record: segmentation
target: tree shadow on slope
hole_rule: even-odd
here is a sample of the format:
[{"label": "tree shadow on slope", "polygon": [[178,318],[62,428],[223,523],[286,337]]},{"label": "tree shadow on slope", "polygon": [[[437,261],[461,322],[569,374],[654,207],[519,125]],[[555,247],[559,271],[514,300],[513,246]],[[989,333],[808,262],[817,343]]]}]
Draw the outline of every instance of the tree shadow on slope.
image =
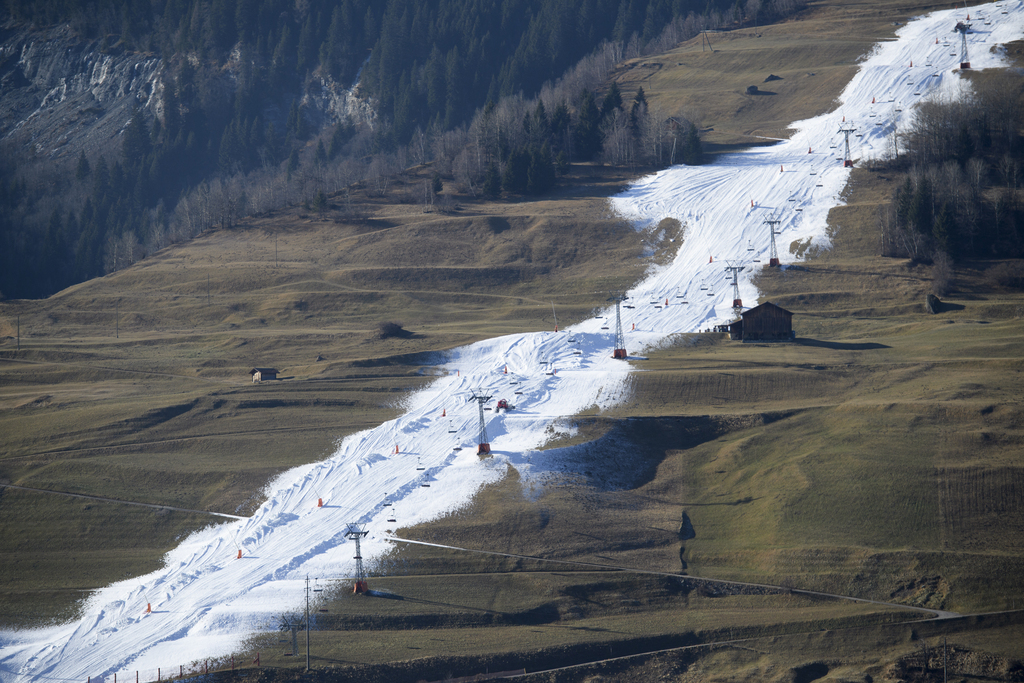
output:
[{"label": "tree shadow on slope", "polygon": [[848,350],[852,351],[885,349],[892,348],[887,345],[875,342],[842,342],[818,340],[809,338],[798,337],[793,342],[799,345],[808,346],[838,350]]},{"label": "tree shadow on slope", "polygon": [[670,451],[690,449],[732,431],[770,423],[789,415],[768,413],[742,416],[714,416],[634,418],[619,421],[602,437],[594,441],[561,449],[556,458],[557,468],[562,474],[582,476],[588,485],[603,491],[618,491],[640,488],[653,480],[658,467]]}]

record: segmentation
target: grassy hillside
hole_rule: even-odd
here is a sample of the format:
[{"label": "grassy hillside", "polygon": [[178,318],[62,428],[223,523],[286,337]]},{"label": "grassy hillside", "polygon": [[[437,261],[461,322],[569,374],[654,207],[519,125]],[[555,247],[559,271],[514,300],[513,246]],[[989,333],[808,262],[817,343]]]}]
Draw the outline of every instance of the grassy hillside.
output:
[{"label": "grassy hillside", "polygon": [[[617,172],[583,168],[579,187],[536,203],[475,203],[449,215],[422,212],[421,208],[366,198],[358,207],[363,219],[313,218],[298,211],[256,220],[167,249],[133,268],[72,288],[46,300],[4,302],[0,311],[0,401],[3,444],[0,448],[0,483],[201,510],[245,515],[262,501],[262,485],[281,470],[327,456],[339,438],[398,415],[403,396],[426,380],[421,367],[431,354],[497,334],[553,328],[552,302],[562,323],[583,317],[644,270],[643,237],[609,214],[601,198],[625,182]],[[55,505],[52,495],[0,488],[0,543],[3,549],[3,622],[20,624],[65,611],[69,589],[97,587],[113,579],[153,569],[182,528],[217,521],[203,515],[118,536],[111,547],[76,533],[35,536],[20,530],[21,521]],[[87,580],[73,569],[79,551],[105,556],[110,575]],[[247,371],[257,365],[281,369],[281,381],[252,385]],[[381,339],[379,322],[399,321],[407,333]],[[69,511],[68,525],[88,524]]]},{"label": "grassy hillside", "polygon": [[[315,665],[355,680],[413,680],[628,657],[527,680],[908,680],[947,638],[957,676],[1006,681],[1020,671],[1021,614],[920,624],[909,610],[790,594],[787,586],[964,613],[1016,610],[1024,604],[1024,465],[1021,461],[1024,293],[994,288],[983,275],[988,263],[959,263],[952,293],[934,316],[924,309],[932,267],[877,256],[876,210],[896,182],[884,172],[856,169],[844,206],[830,214],[834,249],[808,256],[804,269],[764,271],[757,279],[764,297],[794,312],[795,344],[737,344],[709,335],[684,335],[638,364],[629,400],[610,413],[573,416],[586,438],[552,445],[574,449],[578,468],[550,486],[521,481],[514,471],[455,515],[398,533],[406,538],[543,559],[511,558],[420,546],[398,546],[370,582],[380,597],[354,597],[337,585],[313,635]],[[582,318],[642,272],[644,238],[610,215],[604,199],[629,180],[624,171],[577,165],[560,190],[542,201],[492,203],[464,197],[450,216],[356,192],[358,221],[335,206],[324,218],[293,212],[257,219],[169,249],[128,270],[72,288],[45,301],[0,303],[0,482],[182,508],[172,512],[0,487],[0,624],[25,625],[70,613],[81,591],[154,568],[175,537],[215,520],[203,512],[245,514],[260,502],[263,482],[281,469],[325,456],[338,438],[398,414],[403,395],[423,382],[430,354],[496,334],[552,328],[551,301],[562,323]],[[869,45],[928,4],[866,2],[816,5],[798,21],[713,37],[716,53],[701,52],[699,38],[662,57],[627,65],[618,76],[624,93],[641,81],[651,101],[666,106],[701,106],[712,152],[757,136],[783,134],[784,124],[826,110]],[[252,645],[281,679],[303,664],[274,633]],[[246,373],[251,366],[277,366],[284,380],[253,386]],[[770,584],[783,590],[725,589],[695,576]],[[578,561],[689,577],[604,571],[542,560]],[[770,74],[776,95],[753,100],[742,91]],[[408,335],[380,339],[378,323],[400,321]]]},{"label": "grassy hillside", "polygon": [[[642,86],[649,102],[667,112],[686,111],[709,130],[703,138],[706,150],[713,152],[767,142],[772,138],[789,137],[788,124],[833,110],[836,99],[857,70],[857,63],[877,41],[891,40],[897,27],[917,15],[948,6],[930,2],[861,0],[839,3],[826,1],[809,2],[809,9],[782,23],[708,34],[706,38],[698,37],[662,55],[644,57],[625,62],[615,76],[623,93],[631,93]],[[758,94],[747,94],[747,87],[758,86]],[[782,80],[765,81],[772,74]]]}]

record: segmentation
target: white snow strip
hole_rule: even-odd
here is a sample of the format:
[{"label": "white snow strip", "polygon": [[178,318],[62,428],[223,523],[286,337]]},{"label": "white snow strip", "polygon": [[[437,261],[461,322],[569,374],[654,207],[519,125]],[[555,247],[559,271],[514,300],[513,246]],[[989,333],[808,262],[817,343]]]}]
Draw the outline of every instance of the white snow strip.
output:
[{"label": "white snow strip", "polygon": [[[558,468],[559,451],[536,452],[561,418],[591,407],[607,408],[621,401],[630,364],[610,359],[614,338],[614,306],[603,314],[563,332],[506,335],[454,351],[443,368],[447,374],[413,396],[405,416],[344,439],[330,459],[288,471],[269,485],[267,502],[249,519],[212,526],[193,535],[167,555],[162,570],[97,590],[78,621],[49,628],[0,634],[0,681],[109,681],[136,671],[147,681],[197,661],[223,659],[253,633],[275,627],[282,614],[299,608],[304,577],[344,577],[354,573],[354,544],[343,536],[348,522],[367,524],[361,552],[368,563],[390,550],[385,530],[429,520],[465,505],[482,485],[500,479],[510,465],[528,479]],[[672,168],[645,178],[611,201],[616,211],[641,227],[671,216],[686,226],[685,238],[672,264],[656,268],[631,293],[622,314],[627,348],[635,352],[657,347],[675,333],[697,331],[732,319],[733,294],[726,263],[747,266],[739,278],[739,296],[749,307],[759,295],[748,279],[757,260],[767,264],[770,238],[763,218],[772,211],[779,215],[778,253],[783,264],[792,262],[789,243],[803,240],[824,248],[827,211],[839,204],[850,170],[843,167],[842,120],[857,128],[850,141],[853,161],[883,156],[891,127],[905,124],[912,105],[923,98],[951,94],[958,87],[959,37],[950,30],[964,9],[932,13],[898,30],[898,40],[879,44],[845,90],[835,112],[794,124],[795,135],[776,145],[727,156],[708,166]],[[970,60],[974,70],[1004,65],[1000,44],[1024,37],[1024,2],[1016,0],[971,7]],[[485,412],[493,457],[482,461],[476,454],[478,409],[468,398],[478,389],[517,405],[512,413]]]}]

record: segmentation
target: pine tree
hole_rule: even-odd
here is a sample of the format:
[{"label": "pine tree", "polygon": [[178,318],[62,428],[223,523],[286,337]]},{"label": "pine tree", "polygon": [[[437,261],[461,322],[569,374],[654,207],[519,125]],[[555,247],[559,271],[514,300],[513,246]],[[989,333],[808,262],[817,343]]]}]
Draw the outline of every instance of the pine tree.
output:
[{"label": "pine tree", "polygon": [[956,250],[958,228],[955,217],[950,209],[948,202],[943,202],[941,209],[935,218],[932,230],[933,237],[935,238],[937,248],[948,255],[953,256]]},{"label": "pine tree", "polygon": [[298,137],[299,123],[299,107],[298,100],[293,100],[289,110],[289,112],[286,124],[286,130],[290,133]]},{"label": "pine tree", "polygon": [[689,122],[682,152],[682,162],[688,165],[699,165],[703,163],[703,155],[702,146],[697,128],[695,124]]},{"label": "pine tree", "polygon": [[76,180],[80,182],[84,181],[89,175],[91,170],[89,162],[85,155],[84,150],[82,150],[77,162],[75,176]]},{"label": "pine tree", "polygon": [[529,172],[531,160],[530,155],[525,148],[516,148],[509,156],[502,179],[502,185],[505,190],[514,193],[522,194],[527,191],[529,180]]},{"label": "pine tree", "polygon": [[622,97],[616,82],[612,81],[609,89],[602,103],[600,116],[602,120],[608,116],[613,110],[622,106]]},{"label": "pine tree", "polygon": [[897,189],[895,198],[896,210],[896,224],[900,227],[908,227],[911,223],[910,219],[914,195],[914,190],[911,179],[908,174],[903,185],[903,186]]},{"label": "pine tree", "polygon": [[135,169],[144,164],[151,148],[150,133],[144,116],[138,105],[135,105],[123,135],[122,155],[125,161],[125,165],[130,168]]},{"label": "pine tree", "polygon": [[488,198],[494,199],[500,196],[501,190],[501,178],[498,169],[497,164],[492,161],[488,166],[482,188],[484,196]]},{"label": "pine tree", "polygon": [[638,89],[633,101],[630,112],[630,127],[634,134],[639,134],[639,125],[640,119],[647,106],[647,102],[645,94],[641,85]]},{"label": "pine tree", "polygon": [[555,184],[555,171],[549,146],[545,143],[541,146],[532,145],[529,152],[530,162],[527,174],[527,192],[531,194],[543,194],[552,189]]},{"label": "pine tree", "polygon": [[911,203],[909,218],[910,223],[919,233],[928,234],[932,232],[933,224],[932,197],[931,186],[927,177],[923,177],[918,184]]},{"label": "pine tree", "polygon": [[327,206],[327,199],[324,192],[321,188],[315,195],[312,204],[312,210],[316,212],[317,214],[322,216],[326,210]]},{"label": "pine tree", "polygon": [[600,128],[600,115],[593,94],[588,90],[584,89],[574,132],[574,138],[577,156],[580,160],[587,161],[591,160],[601,151],[602,143]]},{"label": "pine tree", "polygon": [[532,139],[536,144],[542,144],[547,141],[551,133],[550,122],[542,100],[538,98],[537,105],[533,113],[531,118],[529,131]]}]

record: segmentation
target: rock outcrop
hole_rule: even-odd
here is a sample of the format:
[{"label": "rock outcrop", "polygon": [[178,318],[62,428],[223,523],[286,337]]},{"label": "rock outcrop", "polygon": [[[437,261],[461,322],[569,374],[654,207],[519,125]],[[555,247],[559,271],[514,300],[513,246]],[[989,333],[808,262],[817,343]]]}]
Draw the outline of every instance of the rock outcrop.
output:
[{"label": "rock outcrop", "polygon": [[81,40],[66,25],[41,31],[20,27],[5,27],[0,34],[0,137],[29,146],[35,154],[51,157],[76,156],[83,148],[90,157],[100,151],[119,148],[119,138],[136,104],[157,116],[161,114],[163,61],[155,56],[114,50],[101,51],[99,42]]}]

